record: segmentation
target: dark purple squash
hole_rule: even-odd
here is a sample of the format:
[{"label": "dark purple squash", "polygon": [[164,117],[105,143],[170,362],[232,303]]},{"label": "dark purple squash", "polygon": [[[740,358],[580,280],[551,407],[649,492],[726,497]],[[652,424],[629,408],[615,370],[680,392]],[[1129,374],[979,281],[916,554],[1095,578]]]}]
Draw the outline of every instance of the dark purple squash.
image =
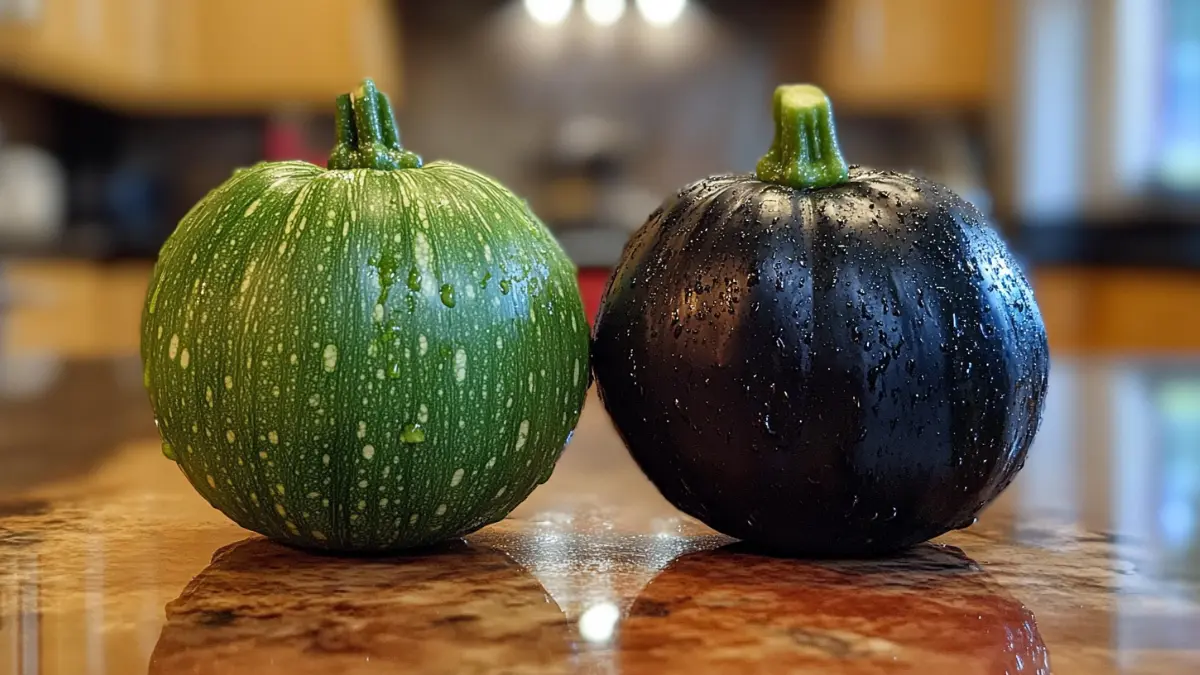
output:
[{"label": "dark purple squash", "polygon": [[876,554],[900,549],[974,522],[975,516],[1009,484],[1023,464],[1043,412],[1049,363],[1045,330],[1030,286],[998,235],[975,208],[945,187],[914,176],[845,165],[838,147],[829,99],[815,86],[780,86],[775,95],[776,140],[754,174],[714,176],[689,185],[665,202],[630,240],[607,288],[593,338],[594,371],[604,403],[638,465],[675,506],[721,531],[782,553],[811,555]]}]

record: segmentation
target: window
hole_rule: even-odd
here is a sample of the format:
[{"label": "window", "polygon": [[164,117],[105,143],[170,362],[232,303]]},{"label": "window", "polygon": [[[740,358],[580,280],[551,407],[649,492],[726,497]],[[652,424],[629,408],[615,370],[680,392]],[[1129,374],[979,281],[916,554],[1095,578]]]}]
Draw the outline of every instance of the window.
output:
[{"label": "window", "polygon": [[1200,0],[1168,0],[1166,20],[1163,25],[1164,41],[1161,122],[1161,138],[1158,173],[1160,181],[1170,189],[1191,191],[1200,189]]}]

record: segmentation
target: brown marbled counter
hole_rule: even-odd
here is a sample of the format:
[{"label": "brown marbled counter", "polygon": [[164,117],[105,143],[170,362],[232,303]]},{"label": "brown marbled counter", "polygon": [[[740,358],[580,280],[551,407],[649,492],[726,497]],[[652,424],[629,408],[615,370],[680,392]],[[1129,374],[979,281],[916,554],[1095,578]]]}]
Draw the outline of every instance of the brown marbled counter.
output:
[{"label": "brown marbled counter", "polygon": [[1200,673],[1200,363],[1077,362],[1056,364],[1046,424],[1026,472],[979,524],[893,559],[866,561],[796,561],[759,556],[674,511],[629,461],[595,398],[553,478],[505,521],[459,542],[400,557],[347,559],[299,553],[248,535],[208,507],[159,453],[134,359],[76,362],[23,359],[0,362],[0,675],[166,673],[797,673],[1015,674]]}]

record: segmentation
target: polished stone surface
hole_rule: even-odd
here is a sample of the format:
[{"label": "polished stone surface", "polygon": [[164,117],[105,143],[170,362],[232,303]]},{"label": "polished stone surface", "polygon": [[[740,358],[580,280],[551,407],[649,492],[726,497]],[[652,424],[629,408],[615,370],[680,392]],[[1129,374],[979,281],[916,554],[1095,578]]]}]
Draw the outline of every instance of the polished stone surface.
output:
[{"label": "polished stone surface", "polygon": [[1200,361],[1056,361],[1044,428],[1022,477],[977,525],[888,560],[800,561],[762,556],[678,513],[662,500],[628,458],[594,397],[555,475],[507,520],[460,541],[408,555],[349,559],[300,553],[249,535],[206,505],[158,450],[135,359],[71,362],[26,358],[0,360],[0,675],[164,673],[917,673],[921,674],[1080,673],[1200,673]]}]

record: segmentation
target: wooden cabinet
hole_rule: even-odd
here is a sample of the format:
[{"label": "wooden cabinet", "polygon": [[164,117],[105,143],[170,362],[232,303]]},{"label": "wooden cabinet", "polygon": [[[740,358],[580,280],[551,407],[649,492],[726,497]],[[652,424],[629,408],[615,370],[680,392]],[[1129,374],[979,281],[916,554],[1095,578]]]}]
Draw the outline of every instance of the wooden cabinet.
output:
[{"label": "wooden cabinet", "polygon": [[1052,352],[1059,354],[1170,354],[1193,353],[1200,347],[1200,316],[1190,309],[1200,305],[1200,273],[1191,270],[1047,267],[1035,270],[1033,276],[1035,292],[1046,326]]},{"label": "wooden cabinet", "polygon": [[[397,41],[398,23],[388,0],[19,0],[0,0],[0,72],[104,105],[135,110],[202,112],[254,112],[291,104],[328,106],[336,94],[349,89],[362,77],[374,77],[383,89],[398,94],[399,53]],[[4,11],[5,3],[25,5],[23,12]]]},{"label": "wooden cabinet", "polygon": [[89,358],[136,354],[140,343],[140,319],[147,286],[152,272],[152,264],[138,262],[104,265],[86,261],[54,260],[23,260],[10,262],[1,272],[4,286],[10,295],[11,306],[0,311],[0,361],[9,356],[53,355],[66,358]]},{"label": "wooden cabinet", "polygon": [[976,107],[987,103],[1001,26],[1002,0],[827,0],[818,37],[816,80],[841,106],[903,110],[918,107]]},{"label": "wooden cabinet", "polygon": [[89,6],[78,2],[63,0],[56,1],[48,0],[20,1],[3,0],[4,11],[0,12],[0,69],[29,79],[43,81],[50,84],[68,71],[74,71],[73,77],[82,84],[94,81],[106,72],[105,66],[115,55],[115,50],[104,49],[104,21],[94,21],[85,13],[81,15],[80,10]]}]

